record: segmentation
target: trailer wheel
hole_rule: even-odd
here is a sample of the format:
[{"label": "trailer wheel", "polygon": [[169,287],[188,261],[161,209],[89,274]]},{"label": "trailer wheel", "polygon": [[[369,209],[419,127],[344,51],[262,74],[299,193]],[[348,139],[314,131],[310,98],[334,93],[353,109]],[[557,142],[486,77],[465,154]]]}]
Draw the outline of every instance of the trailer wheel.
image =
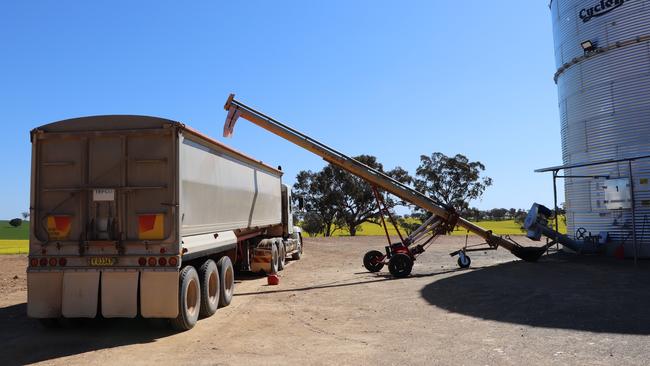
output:
[{"label": "trailer wheel", "polygon": [[219,303],[219,307],[223,307],[227,306],[231,303],[234,292],[234,288],[235,284],[234,279],[234,269],[231,261],[228,256],[224,256],[219,260],[217,265],[219,269],[220,285]]},{"label": "trailer wheel", "polygon": [[466,269],[464,268],[469,268],[471,264],[471,258],[465,254],[460,254],[458,259],[457,262],[458,266],[461,268]]},{"label": "trailer wheel", "polygon": [[218,269],[216,263],[212,260],[208,258],[199,269],[199,273],[201,289],[201,299],[200,316],[205,318],[213,315],[217,311],[219,303],[220,293],[220,278]]},{"label": "trailer wheel", "polygon": [[177,330],[181,331],[185,331],[193,328],[199,317],[201,301],[200,281],[196,269],[192,266],[186,266],[181,270],[179,278],[180,285],[179,292],[179,313],[177,317],[171,320],[172,327]]},{"label": "trailer wheel", "polygon": [[278,270],[280,271],[284,269],[286,262],[286,247],[283,242],[282,244],[281,241],[278,245],[279,260],[278,261]]},{"label": "trailer wheel", "polygon": [[381,252],[376,250],[373,250],[368,252],[364,255],[363,262],[364,267],[370,272],[378,272],[384,267],[384,263],[382,261],[384,256]]},{"label": "trailer wheel", "polygon": [[295,260],[300,260],[302,256],[303,252],[303,250],[302,237],[300,233],[298,233],[298,243],[296,251],[292,254],[292,259]]},{"label": "trailer wheel", "polygon": [[278,270],[279,255],[277,246],[274,244],[275,245],[271,245],[271,255],[270,272],[267,274],[277,274]]},{"label": "trailer wheel", "polygon": [[412,258],[405,254],[400,253],[392,256],[390,260],[388,265],[389,271],[394,277],[401,278],[407,277],[411,273],[413,264]]}]

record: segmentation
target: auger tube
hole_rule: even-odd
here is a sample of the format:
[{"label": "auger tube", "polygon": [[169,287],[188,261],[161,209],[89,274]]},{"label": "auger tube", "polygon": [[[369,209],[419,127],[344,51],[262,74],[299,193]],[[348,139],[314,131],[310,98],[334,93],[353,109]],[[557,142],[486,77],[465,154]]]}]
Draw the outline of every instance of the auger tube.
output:
[{"label": "auger tube", "polygon": [[361,178],[372,184],[393,194],[403,200],[430,212],[446,221],[454,220],[455,224],[481,237],[492,247],[500,246],[508,250],[518,257],[526,261],[536,261],[545,251],[546,247],[524,247],[512,241],[507,240],[461,217],[457,216],[453,209],[433,199],[354,159],[252,108],[234,98],[234,94],[230,94],[223,108],[228,112],[224,127],[224,137],[228,137],[232,134],[236,121],[240,117],[319,156],[329,163],[333,164],[348,172]]}]

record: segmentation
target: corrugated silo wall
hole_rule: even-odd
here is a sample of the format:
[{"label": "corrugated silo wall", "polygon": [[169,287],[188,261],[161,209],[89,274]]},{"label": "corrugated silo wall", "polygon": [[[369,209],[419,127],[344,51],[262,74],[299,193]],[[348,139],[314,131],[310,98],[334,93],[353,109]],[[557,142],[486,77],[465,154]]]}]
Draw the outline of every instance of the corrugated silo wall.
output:
[{"label": "corrugated silo wall", "polygon": [[[572,164],[624,158],[650,154],[650,0],[552,0],[550,7],[552,18],[557,72],[555,76],[558,87],[563,159],[565,164]],[[573,234],[580,226],[595,234],[608,231],[613,242],[608,247],[609,253],[623,242],[626,256],[633,256],[632,209],[607,210],[604,205],[605,193],[603,189],[604,179],[591,179],[576,178],[565,180],[568,233]],[[632,170],[635,198],[637,247],[639,256],[650,257],[650,159],[633,161]],[[624,162],[566,170],[566,175],[606,175],[612,178],[629,178],[628,163]],[[597,48],[596,52],[584,52],[581,42],[591,40]]]}]

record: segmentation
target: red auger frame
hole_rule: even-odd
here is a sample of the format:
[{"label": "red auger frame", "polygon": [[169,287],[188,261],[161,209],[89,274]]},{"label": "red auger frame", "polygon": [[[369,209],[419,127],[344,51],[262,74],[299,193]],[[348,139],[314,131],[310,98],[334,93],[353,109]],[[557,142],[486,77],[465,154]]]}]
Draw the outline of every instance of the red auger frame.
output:
[{"label": "red auger frame", "polygon": [[[431,245],[438,236],[447,234],[454,230],[459,216],[452,213],[446,220],[436,215],[431,216],[405,239],[396,223],[377,187],[373,185],[372,189],[379,209],[379,217],[387,238],[388,244],[385,248],[385,254],[377,250],[373,250],[366,253],[363,260],[364,266],[369,272],[378,272],[387,264],[391,274],[396,277],[405,277],[410,274],[415,260],[421,254]],[[459,266],[465,268],[469,266],[470,260],[465,254],[465,250],[458,250],[451,255],[459,255]],[[384,217],[388,217],[401,242],[392,243],[387,224]]]}]

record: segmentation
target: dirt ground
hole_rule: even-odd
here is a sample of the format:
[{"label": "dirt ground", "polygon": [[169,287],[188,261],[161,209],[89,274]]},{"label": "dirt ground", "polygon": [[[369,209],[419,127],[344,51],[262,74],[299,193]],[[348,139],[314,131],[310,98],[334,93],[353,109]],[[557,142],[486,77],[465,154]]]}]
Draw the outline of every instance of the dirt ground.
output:
[{"label": "dirt ground", "polygon": [[473,253],[471,269],[461,271],[448,253],[462,245],[464,237],[443,237],[417,260],[412,277],[392,280],[385,270],[377,274],[367,273],[361,265],[362,254],[371,249],[381,249],[385,244],[381,237],[329,238],[307,239],[305,258],[289,265],[282,274],[280,286],[267,286],[264,277],[240,277],[232,306],[219,310],[215,316],[202,320],[191,332],[173,333],[165,325],[144,320],[90,320],[66,325],[59,329],[45,329],[26,316],[25,256],[0,256],[0,359],[3,365],[37,363],[57,364],[127,364],[258,365],[329,364],[370,365],[396,364],[429,365],[569,365],[647,365],[650,354],[650,263],[588,257],[579,257],[557,253],[545,257],[538,263],[523,263],[504,250]]}]

